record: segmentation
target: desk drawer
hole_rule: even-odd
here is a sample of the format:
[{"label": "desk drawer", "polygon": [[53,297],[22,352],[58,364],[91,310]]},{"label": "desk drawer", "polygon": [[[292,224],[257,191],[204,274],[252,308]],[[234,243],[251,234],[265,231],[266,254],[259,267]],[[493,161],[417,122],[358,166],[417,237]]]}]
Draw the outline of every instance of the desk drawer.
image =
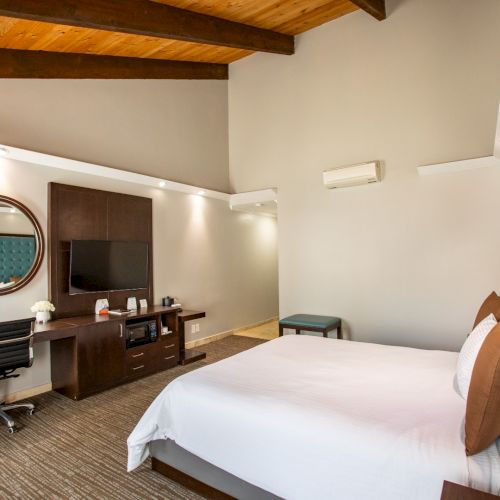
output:
[{"label": "desk drawer", "polygon": [[126,375],[129,377],[139,376],[154,371],[156,349],[157,351],[156,343],[152,343],[141,346],[135,347],[126,351]]},{"label": "desk drawer", "polygon": [[179,360],[179,343],[177,335],[170,338],[130,349],[126,350],[126,376],[129,378],[139,377],[148,374],[167,369],[177,365]]},{"label": "desk drawer", "polygon": [[127,363],[132,362],[132,363],[138,360],[143,360],[152,359],[156,350],[157,350],[156,343],[151,343],[140,346],[132,348],[126,350],[126,357]]},{"label": "desk drawer", "polygon": [[179,360],[179,345],[178,338],[176,337],[160,343],[159,348],[155,353],[157,366],[157,369],[160,370],[166,369],[174,366],[178,364]]},{"label": "desk drawer", "polygon": [[174,337],[158,343],[158,348],[155,353],[160,357],[164,355],[170,355],[179,351],[179,342],[178,337]]}]

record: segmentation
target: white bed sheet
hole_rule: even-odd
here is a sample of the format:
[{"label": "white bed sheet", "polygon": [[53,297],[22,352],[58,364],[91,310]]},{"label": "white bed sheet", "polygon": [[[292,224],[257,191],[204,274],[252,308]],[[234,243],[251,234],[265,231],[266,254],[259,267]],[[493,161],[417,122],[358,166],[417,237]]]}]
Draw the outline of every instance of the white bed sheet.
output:
[{"label": "white bed sheet", "polygon": [[261,488],[286,499],[310,499],[439,500],[443,479],[499,493],[500,456],[498,443],[485,452],[468,460],[464,452],[463,429],[465,402],[453,388],[458,353],[414,349],[305,336],[288,335],[181,376],[168,385],[147,410],[128,440],[129,453],[128,470],[132,470],[149,456],[148,442],[158,439],[170,439],[197,456]]}]

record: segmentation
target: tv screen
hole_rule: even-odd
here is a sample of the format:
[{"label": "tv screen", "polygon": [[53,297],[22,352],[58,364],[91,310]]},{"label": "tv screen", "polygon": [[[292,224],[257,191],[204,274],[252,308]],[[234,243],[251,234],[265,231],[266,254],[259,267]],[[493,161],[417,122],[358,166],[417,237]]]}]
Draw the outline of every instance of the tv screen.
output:
[{"label": "tv screen", "polygon": [[144,289],[148,287],[148,244],[143,242],[104,241],[99,240],[71,240],[69,294],[110,291]]}]

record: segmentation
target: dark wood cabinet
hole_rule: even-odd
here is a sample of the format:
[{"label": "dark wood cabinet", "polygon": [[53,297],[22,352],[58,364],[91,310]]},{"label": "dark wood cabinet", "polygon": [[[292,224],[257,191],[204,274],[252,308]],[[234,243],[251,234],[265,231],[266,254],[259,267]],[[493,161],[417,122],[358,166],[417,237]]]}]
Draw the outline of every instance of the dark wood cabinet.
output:
[{"label": "dark wood cabinet", "polygon": [[[93,314],[96,300],[107,298],[112,309],[124,307],[128,297],[133,296],[138,300],[147,299],[149,305],[153,303],[153,254],[152,199],[148,198],[55,183],[49,183],[48,219],[49,247],[49,284],[50,298],[56,308],[54,317],[60,321],[62,336],[57,335],[57,325],[47,328],[46,338],[51,339],[51,364],[53,389],[73,399],[79,399],[131,380],[175,366],[179,362],[180,352],[177,315],[180,310],[167,307],[152,306],[146,309],[131,313],[124,317],[97,317]],[[69,295],[69,280],[71,240],[139,241],[148,243],[148,287],[144,289],[75,294]],[[140,347],[127,349],[126,334],[127,321],[156,320],[157,330],[157,341]]]},{"label": "dark wood cabinet", "polygon": [[78,349],[77,353],[79,377],[79,395],[91,394],[115,386],[124,379],[124,362],[125,348],[124,321],[111,321],[106,323],[92,325],[80,328],[78,334]]},{"label": "dark wood cabinet", "polygon": [[[38,341],[42,341],[44,336],[51,341],[51,364],[53,389],[69,397],[78,400],[124,383],[174,367],[180,362],[180,348],[177,315],[180,310],[167,307],[153,306],[144,311],[133,312],[124,317],[113,317],[87,316],[67,318],[44,328],[39,326],[36,332]],[[127,349],[127,322],[133,324],[138,321],[156,321],[158,335],[156,341],[133,347]],[[61,338],[57,334],[57,324],[61,327]]]}]

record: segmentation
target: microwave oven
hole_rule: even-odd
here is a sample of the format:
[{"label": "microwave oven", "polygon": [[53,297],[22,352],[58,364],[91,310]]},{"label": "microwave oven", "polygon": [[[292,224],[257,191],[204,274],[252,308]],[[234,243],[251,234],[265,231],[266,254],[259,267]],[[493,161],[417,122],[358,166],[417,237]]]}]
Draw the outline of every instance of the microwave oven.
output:
[{"label": "microwave oven", "polygon": [[148,321],[126,325],[126,340],[127,348],[129,348],[137,346],[154,342],[157,340],[157,329],[156,320]]}]

